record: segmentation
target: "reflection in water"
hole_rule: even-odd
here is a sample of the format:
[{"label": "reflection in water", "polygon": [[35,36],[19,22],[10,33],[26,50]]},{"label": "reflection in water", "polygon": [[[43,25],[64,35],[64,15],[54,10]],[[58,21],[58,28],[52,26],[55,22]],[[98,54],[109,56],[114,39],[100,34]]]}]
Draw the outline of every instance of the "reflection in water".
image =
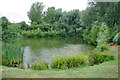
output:
[{"label": "reflection in water", "polygon": [[35,60],[48,62],[50,64],[48,65],[50,70],[51,68],[50,63],[51,65],[51,60],[53,57],[59,55],[57,56],[61,55],[65,56],[66,55],[72,55],[82,53],[86,53],[86,52],[94,49],[94,46],[89,45],[85,44],[79,39],[69,39],[71,38],[65,39],[46,39],[42,38],[44,39],[25,39],[18,42],[17,44],[20,44],[23,48],[24,46],[24,51],[23,64],[25,68],[27,68],[29,63],[30,67],[34,62]]},{"label": "reflection in water", "polygon": [[31,68],[31,64],[32,62],[31,61],[32,57],[31,56],[32,52],[30,48],[30,46],[26,46],[24,49],[23,60],[23,64],[25,69],[28,68],[28,64],[29,64]]}]

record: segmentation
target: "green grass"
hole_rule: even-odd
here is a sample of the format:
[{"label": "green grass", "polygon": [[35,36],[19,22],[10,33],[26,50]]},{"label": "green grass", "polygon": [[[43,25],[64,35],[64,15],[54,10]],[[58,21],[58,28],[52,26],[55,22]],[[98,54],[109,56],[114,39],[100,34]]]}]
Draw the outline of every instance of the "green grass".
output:
[{"label": "green grass", "polygon": [[110,61],[103,63],[99,65],[89,66],[78,68],[71,68],[67,70],[59,70],[55,69],[49,70],[24,70],[16,68],[10,68],[2,66],[3,71],[2,72],[2,77],[5,78],[117,78],[118,76],[118,60],[114,60]]}]

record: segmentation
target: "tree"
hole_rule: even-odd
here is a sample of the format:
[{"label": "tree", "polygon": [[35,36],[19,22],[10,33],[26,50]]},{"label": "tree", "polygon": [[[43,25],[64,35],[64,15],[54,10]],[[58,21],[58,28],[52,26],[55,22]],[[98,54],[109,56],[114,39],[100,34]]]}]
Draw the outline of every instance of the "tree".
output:
[{"label": "tree", "polygon": [[3,17],[0,18],[0,25],[2,26],[2,30],[7,29],[7,26],[10,24],[7,18],[3,16]]},{"label": "tree", "polygon": [[27,25],[25,21],[21,21],[23,22],[20,22],[21,28],[23,30],[27,30],[29,27],[28,23]]},{"label": "tree", "polygon": [[55,7],[48,7],[47,11],[44,12],[44,21],[48,23],[52,23],[52,25],[55,21],[55,17],[56,13]]},{"label": "tree", "polygon": [[2,40],[4,42],[8,42],[6,43],[10,42],[14,42],[18,37],[19,36],[21,35],[19,34],[21,30],[20,28],[20,24],[15,23],[17,24],[10,23],[6,17],[1,17],[0,20],[0,29],[2,26],[2,33],[1,32],[0,34],[2,34]]},{"label": "tree", "polygon": [[62,8],[57,8],[59,9],[56,9],[55,21],[57,21],[58,22],[61,18],[63,14],[62,12]]},{"label": "tree", "polygon": [[[97,2],[94,0],[94,2],[87,3],[89,4],[89,7],[84,11],[88,11],[84,14],[83,12],[83,16],[82,21],[84,25],[88,23],[90,24],[91,23],[95,21],[101,22],[105,22],[107,25],[108,26],[111,28],[115,29],[113,30],[117,29],[116,25],[120,25],[120,17],[119,12],[120,14],[119,10],[120,12],[120,5],[119,7],[120,3],[120,2],[111,2],[113,3],[109,2]],[[95,16],[96,19],[94,19]],[[88,9],[90,10],[87,10]]]},{"label": "tree", "polygon": [[86,10],[82,11],[81,16],[81,25],[84,26],[90,26],[96,21],[97,21],[98,18],[97,13],[97,9],[96,9],[93,7],[88,7]]},{"label": "tree", "polygon": [[72,10],[68,12],[64,12],[62,18],[62,20],[68,24],[69,26],[74,25],[80,25],[80,11],[77,9],[73,10]]},{"label": "tree", "polygon": [[35,2],[37,3],[33,3],[30,10],[29,9],[28,16],[32,23],[35,22],[37,22],[37,24],[41,24],[42,22],[42,14],[44,6],[43,3],[39,2]]}]

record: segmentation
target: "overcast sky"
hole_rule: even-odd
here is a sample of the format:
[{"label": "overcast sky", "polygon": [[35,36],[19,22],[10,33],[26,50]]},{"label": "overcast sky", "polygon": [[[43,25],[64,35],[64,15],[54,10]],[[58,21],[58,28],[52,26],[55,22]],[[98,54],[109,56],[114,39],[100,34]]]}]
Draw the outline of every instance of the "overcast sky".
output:
[{"label": "overcast sky", "polygon": [[43,10],[47,10],[47,8],[53,6],[57,9],[58,8],[62,8],[64,10],[69,11],[75,9],[79,9],[80,11],[85,9],[87,6],[87,0],[1,0],[0,3],[0,17],[5,16],[9,19],[10,22],[15,22],[15,23],[17,22],[26,21],[27,24],[29,20],[29,19],[27,15],[28,10],[29,11],[32,4],[32,3],[37,2],[43,2],[44,6],[45,4],[45,9]]}]

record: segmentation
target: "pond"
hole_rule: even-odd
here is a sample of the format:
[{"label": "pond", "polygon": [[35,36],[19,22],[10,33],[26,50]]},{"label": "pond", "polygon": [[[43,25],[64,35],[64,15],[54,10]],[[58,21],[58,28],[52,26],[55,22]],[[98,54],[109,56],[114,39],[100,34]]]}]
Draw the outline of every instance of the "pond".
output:
[{"label": "pond", "polygon": [[78,38],[43,38],[37,39],[39,38],[34,38],[30,39],[27,38],[19,40],[18,39],[17,44],[19,44],[24,49],[23,60],[23,64],[25,68],[27,68],[29,63],[31,67],[31,65],[35,62],[34,61],[38,60],[39,61],[44,61],[50,63],[51,63],[52,58],[56,56],[62,55],[62,56],[66,55],[70,55],[79,54],[79,53],[83,54],[87,53],[95,48],[95,46],[89,45],[84,43],[82,39]]}]

